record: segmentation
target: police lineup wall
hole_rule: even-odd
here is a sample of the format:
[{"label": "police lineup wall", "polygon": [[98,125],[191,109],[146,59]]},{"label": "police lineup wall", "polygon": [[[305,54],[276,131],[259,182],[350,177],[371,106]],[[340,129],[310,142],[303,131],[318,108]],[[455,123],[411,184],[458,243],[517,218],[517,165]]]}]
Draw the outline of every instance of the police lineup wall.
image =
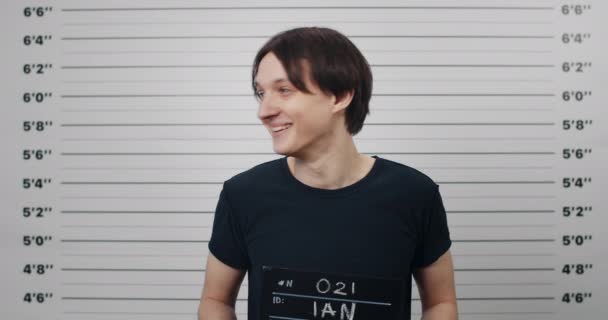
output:
[{"label": "police lineup wall", "polygon": [[[355,141],[360,152],[407,164],[429,175],[440,185],[451,231],[460,319],[600,319],[606,290],[604,244],[606,168],[605,84],[606,80],[605,3],[601,1],[470,1],[255,1],[109,1],[7,1],[2,4],[3,73],[2,108],[3,175],[2,198],[3,277],[1,314],[8,319],[193,319],[198,305],[215,205],[224,180],[257,164],[280,157],[272,151],[270,136],[260,123],[250,83],[252,57],[265,40],[280,31],[297,26],[327,26],[346,34],[359,48],[372,66],[374,83],[371,112]],[[247,319],[246,277],[235,307],[239,319]],[[413,283],[412,317],[420,317],[419,295]]]}]

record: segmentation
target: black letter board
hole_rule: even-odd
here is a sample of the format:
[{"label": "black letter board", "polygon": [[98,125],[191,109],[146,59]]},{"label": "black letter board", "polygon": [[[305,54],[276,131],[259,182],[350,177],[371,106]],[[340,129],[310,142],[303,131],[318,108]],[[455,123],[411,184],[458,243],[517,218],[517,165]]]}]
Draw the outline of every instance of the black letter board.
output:
[{"label": "black letter board", "polygon": [[267,266],[263,266],[262,271],[263,275],[261,315],[260,319],[264,320],[277,319],[329,319],[352,320],[393,320],[402,319],[405,279],[389,278],[358,274],[340,274],[301,270],[290,268]]}]

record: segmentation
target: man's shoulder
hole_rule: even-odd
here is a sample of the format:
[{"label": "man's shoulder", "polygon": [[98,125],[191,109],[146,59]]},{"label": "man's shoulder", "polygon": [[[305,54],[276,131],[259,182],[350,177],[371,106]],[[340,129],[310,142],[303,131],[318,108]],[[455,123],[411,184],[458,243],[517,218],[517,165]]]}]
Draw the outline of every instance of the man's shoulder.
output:
[{"label": "man's shoulder", "polygon": [[227,179],[224,183],[225,186],[235,190],[242,189],[258,188],[263,186],[265,184],[275,181],[280,173],[282,157],[257,164],[250,168],[238,173]]},{"label": "man's shoulder", "polygon": [[383,158],[386,165],[385,176],[392,184],[396,184],[405,189],[417,190],[426,194],[434,192],[438,185],[430,176],[430,175],[417,168],[407,165],[403,163]]}]

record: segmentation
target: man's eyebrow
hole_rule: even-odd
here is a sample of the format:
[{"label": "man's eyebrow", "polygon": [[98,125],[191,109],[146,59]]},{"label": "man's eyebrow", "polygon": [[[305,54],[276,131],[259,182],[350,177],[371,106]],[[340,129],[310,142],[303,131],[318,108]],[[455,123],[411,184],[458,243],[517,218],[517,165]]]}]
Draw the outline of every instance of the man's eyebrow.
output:
[{"label": "man's eyebrow", "polygon": [[[274,80],[273,79],[272,83],[284,82],[288,82],[288,79],[282,78],[278,78]],[[259,83],[256,81],[254,81],[254,84],[255,86],[259,86]]]}]

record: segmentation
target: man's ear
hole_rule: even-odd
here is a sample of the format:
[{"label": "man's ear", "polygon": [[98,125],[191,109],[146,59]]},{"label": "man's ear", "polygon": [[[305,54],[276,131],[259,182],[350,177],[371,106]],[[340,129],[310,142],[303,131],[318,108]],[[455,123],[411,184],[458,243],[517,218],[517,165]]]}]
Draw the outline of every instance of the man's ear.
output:
[{"label": "man's ear", "polygon": [[342,93],[342,94],[338,96],[334,96],[333,106],[332,111],[337,112],[341,110],[346,109],[351,102],[354,96],[354,93],[355,89],[351,89],[350,91],[346,91]]}]

